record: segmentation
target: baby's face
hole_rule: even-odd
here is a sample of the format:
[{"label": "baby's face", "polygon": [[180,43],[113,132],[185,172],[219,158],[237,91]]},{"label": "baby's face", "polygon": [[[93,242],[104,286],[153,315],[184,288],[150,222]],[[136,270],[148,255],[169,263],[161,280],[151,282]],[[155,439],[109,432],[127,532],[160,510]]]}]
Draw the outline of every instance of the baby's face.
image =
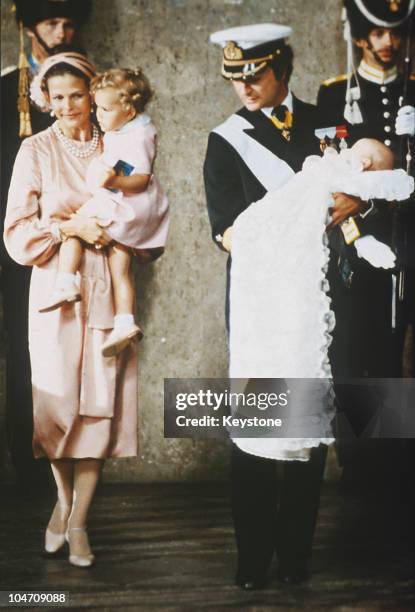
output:
[{"label": "baby's face", "polygon": [[120,101],[118,90],[113,87],[107,87],[96,91],[95,96],[95,101],[97,109],[97,118],[101,128],[105,132],[116,130],[121,128],[135,116],[135,111],[130,108],[127,111]]}]

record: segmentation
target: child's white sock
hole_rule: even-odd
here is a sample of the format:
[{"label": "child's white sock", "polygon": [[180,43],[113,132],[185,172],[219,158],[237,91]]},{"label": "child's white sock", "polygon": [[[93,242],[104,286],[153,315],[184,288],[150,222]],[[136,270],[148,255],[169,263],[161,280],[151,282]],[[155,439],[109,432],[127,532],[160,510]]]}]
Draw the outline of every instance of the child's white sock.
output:
[{"label": "child's white sock", "polygon": [[127,327],[133,326],[135,322],[134,319],[134,315],[132,314],[118,314],[120,315],[115,315],[114,320],[114,328]]},{"label": "child's white sock", "polygon": [[79,282],[76,274],[69,273],[63,272],[58,272],[57,274],[55,286],[59,289],[66,289],[70,287],[74,284],[79,287]]}]

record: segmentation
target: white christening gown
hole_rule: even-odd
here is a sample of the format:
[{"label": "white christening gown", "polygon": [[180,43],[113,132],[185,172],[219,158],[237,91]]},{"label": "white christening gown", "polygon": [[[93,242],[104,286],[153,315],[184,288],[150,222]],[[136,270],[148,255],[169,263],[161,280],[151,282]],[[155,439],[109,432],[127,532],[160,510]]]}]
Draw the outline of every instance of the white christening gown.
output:
[{"label": "white christening gown", "polygon": [[[328,221],[328,209],[332,204],[332,192],[342,192],[365,199],[376,198],[392,201],[407,199],[414,188],[413,179],[402,170],[362,172],[358,161],[350,149],[339,154],[333,149],[327,149],[323,157],[311,156],[305,160],[302,171],[298,173],[282,187],[249,206],[235,221],[232,234],[232,257],[230,303],[230,379],[264,378],[301,379],[320,379],[314,383],[297,381],[292,390],[285,424],[290,437],[276,437],[276,430],[261,431],[256,438],[233,438],[233,442],[244,451],[258,456],[286,460],[308,460],[310,449],[322,443],[329,444],[334,441],[331,424],[334,414],[334,406],[328,350],[335,321],[327,293],[329,286],[326,278],[329,256],[325,229]],[[242,391],[245,383],[241,381],[232,381],[233,390]]]}]

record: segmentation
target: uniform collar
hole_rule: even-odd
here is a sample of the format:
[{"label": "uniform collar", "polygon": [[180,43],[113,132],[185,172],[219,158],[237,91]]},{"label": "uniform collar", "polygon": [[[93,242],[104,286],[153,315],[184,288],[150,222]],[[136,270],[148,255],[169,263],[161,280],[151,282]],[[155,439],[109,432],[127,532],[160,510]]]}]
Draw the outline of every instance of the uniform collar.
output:
[{"label": "uniform collar", "polygon": [[390,70],[380,70],[368,65],[368,64],[362,59],[357,70],[360,76],[369,81],[380,85],[387,84],[393,81],[397,78],[398,74],[397,66],[393,66]]},{"label": "uniform collar", "polygon": [[[280,106],[284,105],[287,107],[288,111],[292,113],[293,111],[293,96],[291,90],[289,89],[286,97],[282,102]],[[268,117],[271,117],[271,114],[274,108],[275,107],[265,107],[260,110]]]}]

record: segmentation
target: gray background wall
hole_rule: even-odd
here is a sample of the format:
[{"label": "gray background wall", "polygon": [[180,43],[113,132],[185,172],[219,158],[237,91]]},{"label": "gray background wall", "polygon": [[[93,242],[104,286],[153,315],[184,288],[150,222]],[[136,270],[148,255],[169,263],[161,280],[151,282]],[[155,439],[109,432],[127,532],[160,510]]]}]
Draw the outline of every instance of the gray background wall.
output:
[{"label": "gray background wall", "polygon": [[[90,21],[84,28],[82,37],[91,57],[100,69],[112,66],[143,66],[157,94],[149,110],[159,130],[159,152],[156,171],[169,196],[172,213],[170,235],[165,255],[149,268],[138,272],[139,319],[147,334],[140,348],[139,432],[140,458],[108,462],[105,471],[106,480],[162,481],[167,480],[214,480],[226,477],[228,461],[227,445],[223,443],[183,440],[164,440],[163,435],[163,378],[168,377],[225,377],[227,369],[227,353],[224,322],[224,274],[226,257],[211,242],[203,189],[202,168],[208,132],[239,106],[230,85],[220,77],[220,50],[208,44],[208,35],[217,29],[259,22],[279,22],[294,27],[292,43],[296,56],[292,87],[298,96],[313,103],[320,81],[344,71],[344,52],[340,24],[341,0],[96,0]],[[17,63],[17,34],[10,0],[1,0],[2,67]],[[4,399],[0,408],[0,423],[3,434],[0,443],[0,477],[11,478],[12,472],[7,462],[4,438]],[[4,359],[0,377],[0,386],[4,397]]]}]

